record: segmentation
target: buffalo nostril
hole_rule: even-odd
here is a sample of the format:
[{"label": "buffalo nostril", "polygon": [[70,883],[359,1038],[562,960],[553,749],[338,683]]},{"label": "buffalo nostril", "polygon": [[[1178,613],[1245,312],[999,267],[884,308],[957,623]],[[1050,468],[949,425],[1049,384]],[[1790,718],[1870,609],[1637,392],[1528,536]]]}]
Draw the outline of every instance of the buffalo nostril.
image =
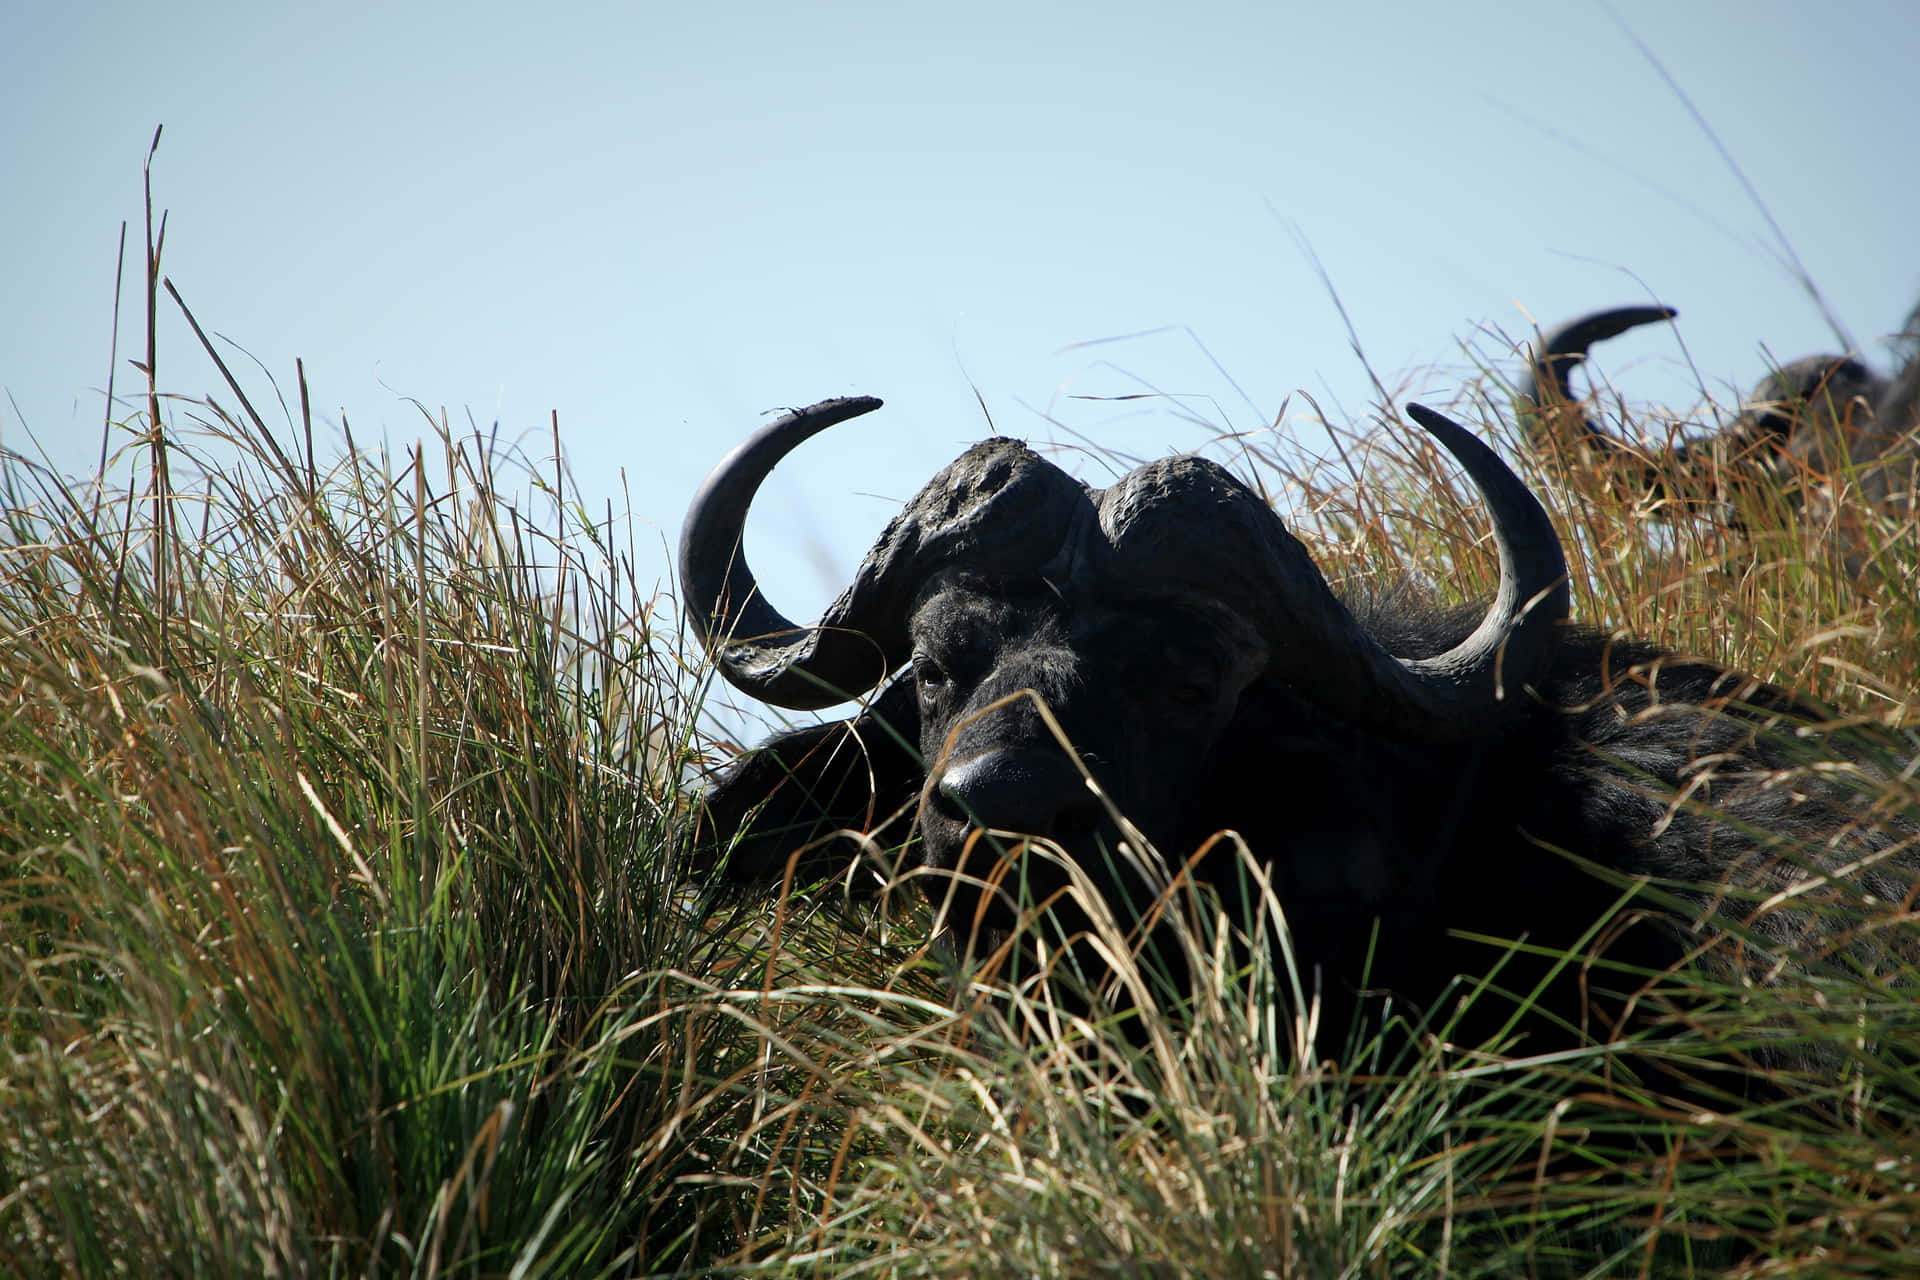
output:
[{"label": "buffalo nostril", "polygon": [[1098,831],[1103,814],[1102,808],[1095,797],[1083,787],[1082,794],[1074,805],[1063,809],[1055,816],[1051,829],[1041,834],[1063,841],[1072,841],[1091,836]]},{"label": "buffalo nostril", "polygon": [[1098,822],[1098,805],[1079,770],[1062,754],[1012,750],[987,752],[948,769],[941,777],[937,790],[945,808],[956,810],[983,826],[1038,836],[1072,836],[1091,831]]}]

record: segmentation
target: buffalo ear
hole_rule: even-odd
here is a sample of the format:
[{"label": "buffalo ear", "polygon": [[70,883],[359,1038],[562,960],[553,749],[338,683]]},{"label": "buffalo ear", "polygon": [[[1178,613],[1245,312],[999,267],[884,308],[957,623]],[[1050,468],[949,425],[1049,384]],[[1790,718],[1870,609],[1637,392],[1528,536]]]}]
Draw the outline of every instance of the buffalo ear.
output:
[{"label": "buffalo ear", "polygon": [[775,736],[737,760],[696,805],[692,868],[696,879],[741,885],[780,882],[797,853],[796,884],[840,872],[859,854],[854,840],[832,836],[842,829],[865,833],[884,845],[900,843],[909,834],[924,772],[918,749],[918,701],[911,678],[901,678],[854,719],[804,728]]}]

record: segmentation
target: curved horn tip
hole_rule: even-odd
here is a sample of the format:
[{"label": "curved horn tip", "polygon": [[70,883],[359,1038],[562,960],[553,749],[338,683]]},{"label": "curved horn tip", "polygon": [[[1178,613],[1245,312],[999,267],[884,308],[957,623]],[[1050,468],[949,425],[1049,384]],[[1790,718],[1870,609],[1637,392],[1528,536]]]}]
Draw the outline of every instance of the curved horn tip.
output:
[{"label": "curved horn tip", "polygon": [[831,398],[800,408],[788,408],[782,414],[778,423],[787,423],[804,420],[823,419],[822,426],[833,425],[874,411],[882,407],[884,402],[879,398],[868,396],[851,396]]},{"label": "curved horn tip", "polygon": [[1530,596],[1557,583],[1563,596],[1559,613],[1566,614],[1566,568],[1557,533],[1537,496],[1491,447],[1471,430],[1423,404],[1408,403],[1408,415],[1435,438],[1465,468],[1489,506],[1505,510],[1525,547],[1507,546],[1502,555],[1515,554],[1527,562],[1518,581],[1525,583],[1520,595]]},{"label": "curved horn tip", "polygon": [[1658,303],[1618,307],[1590,313],[1566,324],[1549,334],[1543,344],[1545,354],[1552,356],[1584,356],[1592,345],[1620,335],[1636,327],[1677,318],[1678,309]]},{"label": "curved horn tip", "polygon": [[[765,459],[768,466],[804,441],[838,424],[879,409],[884,402],[868,395],[832,398],[802,407],[762,410],[763,421],[715,469],[713,475],[717,476],[732,469],[735,464],[757,456]],[[775,414],[770,421],[763,420]]]},{"label": "curved horn tip", "polygon": [[1451,452],[1458,453],[1455,443],[1464,442],[1469,449],[1488,450],[1488,446],[1468,429],[1450,418],[1422,404],[1411,402],[1407,405],[1407,413],[1417,424],[1440,440]]}]

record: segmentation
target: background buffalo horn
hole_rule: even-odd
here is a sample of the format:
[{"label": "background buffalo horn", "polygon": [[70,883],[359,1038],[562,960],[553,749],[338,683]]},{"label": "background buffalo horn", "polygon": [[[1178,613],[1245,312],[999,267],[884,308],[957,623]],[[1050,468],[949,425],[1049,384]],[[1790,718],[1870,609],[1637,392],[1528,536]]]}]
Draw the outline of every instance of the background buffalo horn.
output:
[{"label": "background buffalo horn", "polygon": [[1580,400],[1571,387],[1570,372],[1587,358],[1591,346],[1644,324],[1676,318],[1677,310],[1657,304],[1615,308],[1589,314],[1559,327],[1539,342],[1521,386],[1519,400],[1523,419],[1530,418],[1529,429],[1536,433],[1545,429],[1546,415],[1560,412],[1574,415],[1586,440],[1605,449],[1621,449],[1625,446],[1607,435],[1580,410]]}]

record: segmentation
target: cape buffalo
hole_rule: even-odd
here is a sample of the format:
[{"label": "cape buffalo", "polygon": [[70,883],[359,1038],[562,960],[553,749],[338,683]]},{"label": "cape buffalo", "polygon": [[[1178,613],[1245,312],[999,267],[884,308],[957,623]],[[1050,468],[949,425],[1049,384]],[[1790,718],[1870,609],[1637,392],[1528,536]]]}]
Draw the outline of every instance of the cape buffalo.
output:
[{"label": "cape buffalo", "polygon": [[[1049,840],[1081,865],[1124,921],[1148,911],[1155,887],[1118,848],[1156,850],[1176,865],[1230,829],[1270,873],[1304,971],[1317,974],[1335,1026],[1363,982],[1428,1003],[1457,975],[1484,972],[1495,956],[1485,936],[1574,948],[1619,899],[1621,877],[1657,877],[1694,884],[1690,911],[1616,919],[1606,942],[1610,959],[1657,972],[1700,945],[1700,921],[1740,922],[1750,950],[1791,949],[1811,923],[1809,894],[1755,916],[1751,899],[1703,887],[1730,880],[1779,886],[1804,873],[1773,849],[1780,837],[1844,864],[1901,837],[1808,768],[1829,744],[1790,732],[1814,713],[1782,692],[1715,666],[1568,623],[1570,595],[1561,544],[1542,505],[1488,447],[1448,418],[1416,405],[1408,413],[1464,466],[1491,513],[1501,584],[1485,610],[1430,607],[1408,590],[1342,600],[1267,503],[1219,465],[1191,456],[1150,462],[1103,489],[1090,488],[1010,438],[983,441],[937,475],[887,527],[839,598],[813,626],[794,624],[767,599],[739,550],[749,501],[779,459],[816,432],[880,406],[865,398],[827,401],[772,422],[721,462],[690,507],[679,556],[686,615],[728,683],[773,706],[813,710],[879,689],[856,716],[781,733],[739,759],[703,799],[695,869],[740,884],[814,877],[847,865],[857,846],[836,832],[865,833],[935,874],[947,928],[962,935],[1008,928],[1015,883],[1042,902],[1064,883],[1058,864],[979,837],[980,827]],[[1219,840],[1191,865],[1234,908],[1242,889],[1230,846]],[[1553,989],[1543,1006],[1564,1030],[1585,1018],[1584,977]],[[1900,902],[1907,874],[1889,858],[1860,871],[1855,887]],[[1520,959],[1502,977],[1523,991],[1547,969]]]},{"label": "cape buffalo", "polygon": [[[1608,435],[1582,409],[1569,377],[1595,344],[1645,324],[1675,318],[1672,307],[1649,305],[1614,308],[1585,315],[1549,333],[1537,346],[1517,396],[1523,420],[1538,446],[1572,445],[1614,473],[1634,499],[1724,507],[1729,490],[1754,483],[1784,495],[1796,509],[1825,504],[1835,478],[1851,474],[1857,499],[1877,506],[1911,509],[1920,429],[1920,354],[1915,354],[1894,378],[1883,377],[1852,356],[1824,354],[1791,361],[1759,382],[1723,429],[1682,444],[1640,447]],[[1920,326],[1918,309],[1908,328]]]}]

